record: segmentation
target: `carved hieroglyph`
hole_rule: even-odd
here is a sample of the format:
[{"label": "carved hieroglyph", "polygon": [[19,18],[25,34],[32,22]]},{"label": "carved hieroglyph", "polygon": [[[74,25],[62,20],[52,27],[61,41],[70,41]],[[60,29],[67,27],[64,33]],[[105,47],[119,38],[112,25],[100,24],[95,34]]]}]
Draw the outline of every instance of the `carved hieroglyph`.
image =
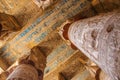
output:
[{"label": "carved hieroglyph", "polygon": [[98,16],[91,18],[83,20],[78,21],[72,24],[69,29],[68,34],[70,41],[77,47],[87,56],[93,61],[98,64],[98,66],[108,74],[111,76],[112,80],[120,80],[120,47],[120,13],[119,11],[115,11],[115,12],[108,13],[106,14],[102,14]]}]

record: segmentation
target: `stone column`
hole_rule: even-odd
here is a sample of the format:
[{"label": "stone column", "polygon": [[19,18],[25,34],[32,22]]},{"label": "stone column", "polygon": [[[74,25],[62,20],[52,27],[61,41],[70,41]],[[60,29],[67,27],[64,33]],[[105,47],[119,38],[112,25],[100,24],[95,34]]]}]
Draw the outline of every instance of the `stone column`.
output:
[{"label": "stone column", "polygon": [[112,80],[107,74],[102,71],[101,71],[99,75],[99,80]]},{"label": "stone column", "polygon": [[7,79],[8,80],[38,80],[38,73],[36,69],[31,65],[27,64],[22,64],[17,67],[16,68],[9,76]]},{"label": "stone column", "polygon": [[4,45],[6,41],[10,40],[17,34],[15,33],[21,29],[21,27],[16,20],[15,17],[14,17],[11,15],[6,14],[2,13],[0,13],[0,47]]},{"label": "stone column", "polygon": [[85,19],[83,20],[77,21],[71,24],[69,29],[68,32],[68,36],[71,42],[79,49],[88,57],[93,61],[104,71],[113,79],[111,80],[120,80],[120,12],[118,11],[114,11],[114,12],[103,14],[100,15],[92,18]]},{"label": "stone column", "polygon": [[7,69],[10,65],[5,61],[7,60],[4,60],[1,56],[0,58],[0,66],[3,70],[7,70]]},{"label": "stone column", "polygon": [[3,71],[0,75],[0,80],[6,80],[9,74],[6,70],[4,73]]},{"label": "stone column", "polygon": [[0,25],[0,30],[6,30],[13,31],[17,31],[21,29],[22,28],[19,24],[14,16],[3,13],[0,13],[0,21],[1,27]]},{"label": "stone column", "polygon": [[24,56],[20,58],[18,62],[19,62],[19,64],[14,70],[13,68],[15,67],[12,67],[9,71],[10,74],[8,78],[6,79],[9,80],[15,80],[13,79],[18,80],[43,80],[43,75],[45,74],[43,74],[45,66],[46,66],[46,58],[44,54],[40,51],[39,46],[36,46],[32,48],[30,53],[28,57],[28,55],[24,55]]},{"label": "stone column", "polygon": [[63,76],[60,72],[57,77],[59,78],[56,80],[65,80],[64,76]]}]

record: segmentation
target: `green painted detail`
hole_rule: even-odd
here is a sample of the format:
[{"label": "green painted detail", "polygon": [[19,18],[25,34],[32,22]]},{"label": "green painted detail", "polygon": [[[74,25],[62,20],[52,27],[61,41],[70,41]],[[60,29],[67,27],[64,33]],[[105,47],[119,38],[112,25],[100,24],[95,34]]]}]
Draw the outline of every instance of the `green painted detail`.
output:
[{"label": "green painted detail", "polygon": [[66,51],[60,54],[64,54],[63,55],[59,57],[50,65],[46,67],[44,73],[46,74],[52,70],[56,67],[61,64],[72,55],[75,51],[74,50],[70,48],[71,49],[69,49]]},{"label": "green painted detail", "polygon": [[50,55],[48,55],[47,60],[47,62],[50,62],[55,56],[56,58],[56,54],[57,55],[68,47],[67,46],[65,43],[59,46],[55,49],[54,49],[53,53],[52,51]]},{"label": "green painted detail", "polygon": [[[30,48],[29,45],[35,45],[33,46],[37,45],[45,39],[52,31],[56,30],[56,28],[60,27],[60,26],[63,22],[69,18],[70,18],[81,12],[83,9],[83,8],[87,7],[90,3],[89,4],[88,0],[61,0],[61,2],[53,9],[52,10],[48,10],[46,13],[41,16],[34,22],[19,34],[12,40],[1,49],[2,52],[4,52],[4,56],[2,56],[6,58],[6,59],[10,58],[14,58],[12,56],[8,56],[8,52],[11,55],[15,55],[16,57],[16,58],[11,61],[8,62],[13,62],[18,56],[19,58],[19,55],[19,54],[23,55],[21,54],[27,54],[30,50],[31,46]],[[43,21],[44,19],[44,23],[42,25],[41,21]],[[51,25],[49,24],[54,23]],[[53,63],[56,64],[58,63]],[[17,53],[19,53],[18,55]],[[54,14],[56,15],[53,15]],[[16,52],[16,55],[15,54]]]}]

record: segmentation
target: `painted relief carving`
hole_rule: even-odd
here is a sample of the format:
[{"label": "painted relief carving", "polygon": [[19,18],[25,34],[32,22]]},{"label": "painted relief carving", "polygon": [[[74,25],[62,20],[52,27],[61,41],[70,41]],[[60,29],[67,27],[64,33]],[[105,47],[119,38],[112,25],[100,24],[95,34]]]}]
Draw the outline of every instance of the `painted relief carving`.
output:
[{"label": "painted relief carving", "polygon": [[119,10],[117,11],[105,14],[102,14],[98,16],[91,18],[83,20],[82,20],[72,23],[69,29],[68,34],[70,41],[78,48],[87,56],[92,60],[103,70],[108,74],[110,75],[113,80],[119,80],[120,78],[120,59],[119,61],[120,53],[119,55],[120,47],[120,23],[120,14]]}]

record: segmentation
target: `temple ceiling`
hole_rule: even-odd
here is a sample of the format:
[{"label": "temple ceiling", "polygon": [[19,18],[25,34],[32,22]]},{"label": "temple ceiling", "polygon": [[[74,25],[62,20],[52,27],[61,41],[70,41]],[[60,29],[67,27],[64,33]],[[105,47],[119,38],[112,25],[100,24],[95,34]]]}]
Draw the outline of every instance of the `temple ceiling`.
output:
[{"label": "temple ceiling", "polygon": [[[33,48],[37,46],[38,48],[34,51],[32,52],[36,53],[29,58],[35,61],[37,68],[41,69],[41,65],[37,65],[41,60],[45,60],[40,58],[39,51],[46,57],[46,66],[44,72],[44,79],[47,80],[59,80],[58,76],[62,76],[63,77],[67,80],[76,80],[77,76],[81,75],[83,75],[79,77],[83,80],[94,80],[92,76],[91,78],[90,75],[89,71],[85,67],[83,62],[90,62],[90,61],[82,52],[77,49],[75,49],[72,47],[70,42],[63,38],[61,31],[64,25],[64,22],[69,21],[77,21],[77,20],[86,18],[94,16],[100,13],[107,12],[111,11],[120,7],[120,1],[118,0],[113,0],[107,1],[109,0],[103,0],[101,3],[100,0],[48,0],[0,0],[0,52],[0,67],[5,71],[12,65],[17,61],[24,56],[27,56],[31,54],[31,50],[35,50]],[[83,76],[86,78],[82,79],[82,77]],[[111,5],[107,5],[108,2]],[[84,61],[82,62],[81,63],[81,59]],[[38,49],[38,54],[37,52]]]}]

